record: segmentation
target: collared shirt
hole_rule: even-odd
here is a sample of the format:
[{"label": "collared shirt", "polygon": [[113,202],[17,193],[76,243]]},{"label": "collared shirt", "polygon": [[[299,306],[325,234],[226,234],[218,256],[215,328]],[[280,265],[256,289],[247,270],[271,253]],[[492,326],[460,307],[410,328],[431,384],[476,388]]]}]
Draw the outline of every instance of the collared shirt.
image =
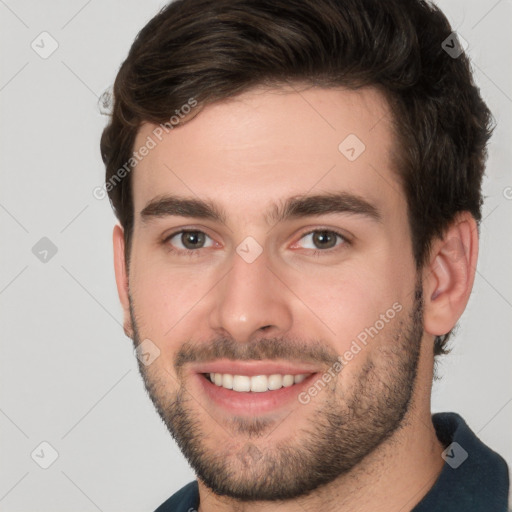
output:
[{"label": "collared shirt", "polygon": [[[438,438],[446,448],[443,454],[445,463],[439,476],[429,491],[411,512],[508,512],[509,470],[503,458],[479,440],[460,415],[449,412],[432,414],[432,419]],[[193,481],[183,487],[157,508],[155,512],[196,512],[199,507],[199,495],[197,481]]]}]

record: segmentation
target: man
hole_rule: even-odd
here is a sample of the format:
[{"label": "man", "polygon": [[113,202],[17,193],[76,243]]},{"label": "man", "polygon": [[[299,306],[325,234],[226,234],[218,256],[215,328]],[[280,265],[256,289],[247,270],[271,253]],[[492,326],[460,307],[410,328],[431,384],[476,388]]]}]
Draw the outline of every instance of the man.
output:
[{"label": "man", "polygon": [[481,442],[457,413],[430,414],[430,396],[435,359],[448,351],[446,341],[468,303],[477,264],[482,178],[492,117],[473,82],[468,60],[443,14],[434,5],[416,0],[177,0],[161,11],[138,35],[115,81],[112,117],[102,137],[101,149],[107,172],[105,186],[120,223],[113,231],[117,288],[125,314],[124,331],[134,341],[145,386],[157,410],[198,477],[159,507],[157,511],[340,511],[506,511],[509,473],[504,460]]}]

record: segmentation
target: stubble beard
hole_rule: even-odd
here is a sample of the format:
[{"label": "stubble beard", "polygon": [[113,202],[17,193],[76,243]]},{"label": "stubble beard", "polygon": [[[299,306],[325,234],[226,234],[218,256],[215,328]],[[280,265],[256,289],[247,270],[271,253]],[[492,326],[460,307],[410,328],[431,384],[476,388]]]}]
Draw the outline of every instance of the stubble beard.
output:
[{"label": "stubble beard", "polygon": [[[146,389],[158,413],[199,479],[216,494],[242,501],[273,501],[294,499],[303,496],[349,472],[380,445],[398,431],[409,408],[414,391],[423,331],[423,305],[421,281],[416,282],[414,302],[408,315],[404,313],[378,335],[380,339],[369,343],[379,343],[378,347],[367,347],[368,356],[351,389],[341,389],[338,382],[323,390],[310,404],[314,409],[299,404],[285,420],[291,433],[285,439],[272,443],[272,432],[280,426],[270,419],[233,417],[224,426],[226,432],[221,434],[227,439],[238,439],[232,443],[212,439],[200,418],[206,418],[213,424],[214,420],[201,409],[182,384],[177,391],[169,393],[160,378],[154,377],[139,360],[139,369]],[[306,426],[294,431],[293,415],[307,412]],[[135,347],[141,342],[131,299],[130,304]],[[276,357],[286,354],[286,345],[276,349]]]}]

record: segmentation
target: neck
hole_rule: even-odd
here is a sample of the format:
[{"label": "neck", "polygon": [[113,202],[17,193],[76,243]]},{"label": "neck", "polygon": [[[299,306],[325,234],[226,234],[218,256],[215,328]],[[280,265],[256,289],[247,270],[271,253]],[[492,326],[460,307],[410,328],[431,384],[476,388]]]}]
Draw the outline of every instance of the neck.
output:
[{"label": "neck", "polygon": [[399,428],[390,437],[349,472],[306,496],[293,500],[277,502],[242,502],[225,497],[217,496],[199,480],[200,507],[198,512],[266,512],[278,509],[283,512],[305,512],[321,510],[325,512],[349,510],[353,512],[409,512],[419,503],[435,482],[441,472],[444,462],[441,456],[444,448],[437,438],[432,421],[430,407],[430,398],[432,378],[433,357],[425,361],[427,354],[423,354],[418,372],[414,393],[408,410]]}]

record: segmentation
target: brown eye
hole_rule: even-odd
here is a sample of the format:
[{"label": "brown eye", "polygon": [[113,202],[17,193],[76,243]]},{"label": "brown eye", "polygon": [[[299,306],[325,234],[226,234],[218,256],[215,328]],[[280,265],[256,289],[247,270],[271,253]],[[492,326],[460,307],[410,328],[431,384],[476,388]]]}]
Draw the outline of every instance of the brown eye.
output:
[{"label": "brown eye", "polygon": [[[342,245],[348,242],[343,235],[335,231],[331,230],[314,230],[303,235],[301,239],[305,239],[306,237],[310,237],[313,247],[302,247],[309,249],[317,250],[320,249],[327,250],[335,248],[337,246]],[[338,243],[338,240],[341,240],[341,243]]]},{"label": "brown eye", "polygon": [[318,231],[313,234],[312,241],[320,248],[328,249],[336,246],[337,239],[337,235],[329,231]]},{"label": "brown eye", "polygon": [[170,246],[172,251],[179,253],[198,253],[200,249],[213,246],[213,241],[211,241],[209,245],[204,245],[210,237],[203,232],[198,230],[181,230],[170,235],[163,241]]},{"label": "brown eye", "polygon": [[204,244],[205,238],[205,234],[201,232],[197,231],[186,231],[182,232],[180,240],[185,248],[190,249],[196,249]]}]

